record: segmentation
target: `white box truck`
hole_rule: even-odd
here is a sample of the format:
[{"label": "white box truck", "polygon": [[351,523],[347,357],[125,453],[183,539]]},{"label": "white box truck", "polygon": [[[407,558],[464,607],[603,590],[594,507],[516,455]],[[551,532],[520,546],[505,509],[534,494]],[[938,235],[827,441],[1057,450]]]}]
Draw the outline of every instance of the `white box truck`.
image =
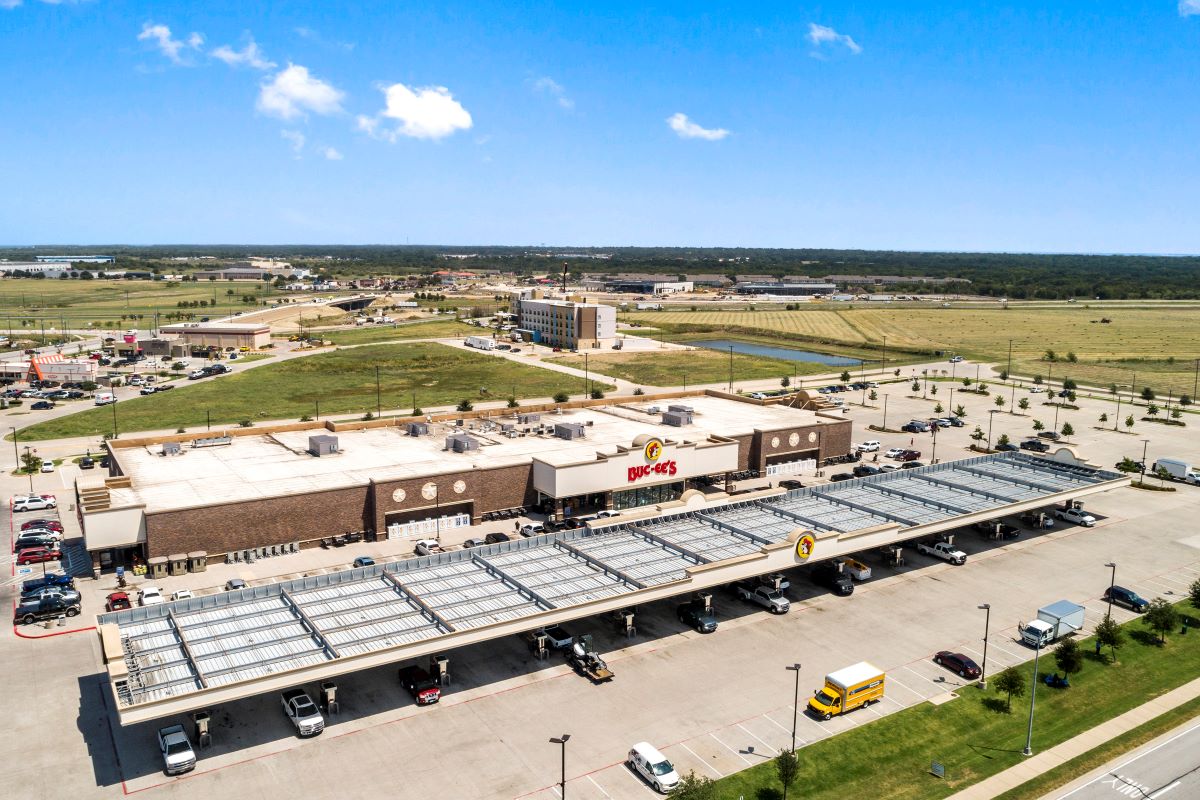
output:
[{"label": "white box truck", "polygon": [[1166,471],[1172,480],[1181,481],[1194,485],[1200,485],[1200,471],[1188,461],[1172,458],[1160,458],[1154,463],[1152,471],[1156,473],[1161,469]]},{"label": "white box truck", "polygon": [[1037,618],[1019,627],[1022,640],[1032,647],[1046,646],[1066,635],[1082,630],[1085,620],[1085,607],[1066,600],[1060,600],[1038,610]]},{"label": "white box truck", "polygon": [[492,338],[484,336],[469,336],[465,341],[465,346],[487,351],[494,350],[496,345],[495,341]]}]

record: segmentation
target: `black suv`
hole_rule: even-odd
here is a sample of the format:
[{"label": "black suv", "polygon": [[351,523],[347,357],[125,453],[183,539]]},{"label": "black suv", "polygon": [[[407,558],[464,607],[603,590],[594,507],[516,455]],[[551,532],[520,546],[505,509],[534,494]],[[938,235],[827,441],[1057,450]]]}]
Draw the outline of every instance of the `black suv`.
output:
[{"label": "black suv", "polygon": [[1149,607],[1149,603],[1135,592],[1120,586],[1112,586],[1104,591],[1102,600],[1111,602],[1116,605],[1124,606],[1137,613],[1142,613]]},{"label": "black suv", "polygon": [[868,464],[858,464],[853,469],[853,474],[857,477],[864,477],[883,473],[882,469]]},{"label": "black suv", "polygon": [[854,589],[851,577],[839,568],[839,565],[831,561],[826,561],[815,565],[810,574],[811,579],[817,584],[830,589],[840,596],[848,596],[852,594]]},{"label": "black suv", "polygon": [[78,603],[69,603],[58,597],[47,597],[39,600],[19,603],[14,612],[14,624],[31,624],[36,621],[53,618],[63,615],[70,617],[77,616],[80,612],[80,607]]},{"label": "black suv", "polygon": [[677,613],[680,622],[694,629],[703,634],[716,631],[718,625],[715,613],[710,609],[706,610],[703,603],[693,601],[678,606]]}]

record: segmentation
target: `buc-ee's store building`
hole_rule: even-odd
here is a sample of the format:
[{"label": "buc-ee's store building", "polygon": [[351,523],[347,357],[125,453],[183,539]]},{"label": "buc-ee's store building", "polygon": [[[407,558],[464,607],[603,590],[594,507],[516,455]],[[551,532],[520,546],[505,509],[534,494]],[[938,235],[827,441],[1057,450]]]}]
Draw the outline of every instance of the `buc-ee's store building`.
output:
[{"label": "buc-ee's store building", "polygon": [[520,412],[332,432],[322,427],[190,440],[110,442],[113,475],[80,488],[85,541],[97,568],[116,566],[136,553],[143,558],[205,550],[210,557],[250,548],[294,543],[307,547],[350,532],[401,538],[448,533],[457,527],[496,522],[496,530],[512,530],[505,513],[520,509],[543,512],[556,520],[607,510],[642,508],[678,500],[685,491],[725,492],[730,475],[748,471],[781,479],[851,450],[851,424],[846,418],[708,393],[667,400],[640,397],[636,403],[593,403],[563,411]]}]

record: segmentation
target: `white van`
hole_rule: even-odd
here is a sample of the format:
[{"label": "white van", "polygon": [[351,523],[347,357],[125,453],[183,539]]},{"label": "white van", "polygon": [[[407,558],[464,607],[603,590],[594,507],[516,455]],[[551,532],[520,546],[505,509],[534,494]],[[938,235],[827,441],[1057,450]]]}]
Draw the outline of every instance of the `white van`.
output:
[{"label": "white van", "polygon": [[108,391],[102,391],[96,393],[94,397],[94,404],[97,406],[101,406],[118,402],[114,392]]},{"label": "white van", "polygon": [[1172,480],[1183,481],[1193,485],[1200,485],[1200,472],[1188,462],[1180,459],[1168,458],[1160,458],[1153,465],[1153,472],[1157,473],[1159,469],[1165,470]]},{"label": "white van", "polygon": [[628,753],[626,761],[627,765],[653,788],[662,794],[666,794],[678,785],[680,778],[674,767],[657,748],[646,742],[641,742],[634,745]]}]

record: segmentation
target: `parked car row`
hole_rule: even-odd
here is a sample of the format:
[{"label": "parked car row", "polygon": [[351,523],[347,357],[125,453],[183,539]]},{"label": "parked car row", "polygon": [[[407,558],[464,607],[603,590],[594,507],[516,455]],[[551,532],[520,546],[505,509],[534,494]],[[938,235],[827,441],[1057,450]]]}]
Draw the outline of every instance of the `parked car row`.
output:
[{"label": "parked car row", "polygon": [[35,622],[62,617],[73,617],[79,615],[81,610],[81,596],[75,587],[74,578],[64,573],[48,573],[41,577],[27,580],[22,583],[20,597],[14,609],[14,624],[31,624]]}]

